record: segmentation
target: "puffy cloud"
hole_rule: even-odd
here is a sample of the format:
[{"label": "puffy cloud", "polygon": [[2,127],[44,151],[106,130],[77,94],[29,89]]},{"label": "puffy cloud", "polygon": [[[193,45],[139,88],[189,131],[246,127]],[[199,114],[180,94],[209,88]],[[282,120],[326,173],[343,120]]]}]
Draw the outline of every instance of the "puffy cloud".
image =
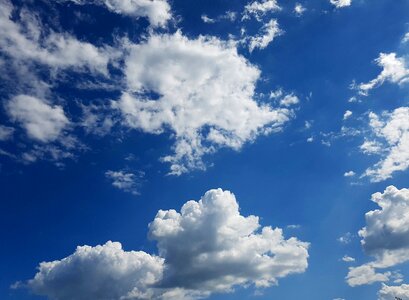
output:
[{"label": "puffy cloud", "polygon": [[409,284],[403,284],[399,286],[389,286],[385,284],[382,284],[382,288],[381,289],[378,293],[378,299],[381,300],[394,300],[398,299],[405,300],[409,300]]},{"label": "puffy cloud", "polygon": [[108,241],[106,244],[93,247],[87,246],[79,246],[74,253],[63,259],[50,262],[43,262],[39,265],[38,272],[33,279],[29,280],[26,285],[32,292],[38,295],[46,296],[50,299],[61,300],[69,300],[76,299],[80,300],[99,299],[103,300],[122,299],[150,299],[151,293],[148,289],[151,285],[160,280],[163,270],[163,259],[146,253],[141,251],[123,251],[121,243]]},{"label": "puffy cloud", "polygon": [[270,12],[278,11],[282,8],[278,5],[277,0],[263,0],[261,1],[255,1],[250,3],[245,6],[245,9],[243,15],[243,19],[247,19],[253,16],[258,20],[260,21],[263,16]]},{"label": "puffy cloud", "polygon": [[382,84],[386,81],[399,84],[403,84],[409,82],[409,69],[406,62],[405,58],[401,57],[397,57],[396,53],[390,53],[388,54],[384,53],[380,53],[379,57],[375,61],[383,70],[376,78],[372,80],[367,83],[362,83],[358,85],[358,89],[360,94],[366,96],[370,90]]},{"label": "puffy cloud", "polygon": [[147,17],[152,26],[165,26],[167,22],[171,19],[171,11],[169,3],[165,0],[97,0],[62,0],[65,1],[71,1],[79,5],[90,4],[103,5],[109,10],[115,13],[120,14],[126,15],[134,17]]},{"label": "puffy cloud", "polygon": [[351,0],[330,0],[330,3],[337,7],[338,8],[346,7],[351,5]]},{"label": "puffy cloud", "polygon": [[208,191],[199,202],[189,201],[182,208],[180,214],[174,210],[159,211],[155,219],[150,225],[150,237],[158,242],[159,253],[165,258],[167,265],[164,275],[163,286],[176,286],[188,289],[200,289],[206,291],[228,291],[235,285],[241,285],[253,283],[258,287],[267,287],[277,283],[277,279],[292,273],[299,273],[304,272],[308,265],[308,243],[302,242],[295,238],[284,239],[281,228],[260,227],[257,216],[244,217],[240,214],[238,204],[233,194],[220,189]]},{"label": "puffy cloud", "polygon": [[216,38],[202,37],[189,39],[178,32],[172,35],[152,35],[144,43],[129,46],[129,55],[125,61],[125,72],[128,89],[114,105],[121,111],[127,126],[149,133],[159,134],[167,130],[173,131],[175,140],[174,153],[163,158],[163,161],[171,163],[171,174],[181,174],[193,169],[205,169],[202,159],[204,155],[215,151],[221,147],[228,147],[237,150],[241,148],[244,143],[253,141],[258,135],[281,130],[284,123],[292,117],[293,112],[286,108],[274,108],[266,104],[259,104],[253,99],[255,92],[255,85],[260,75],[260,71],[243,57],[239,55],[234,45],[223,42]]},{"label": "puffy cloud", "polygon": [[198,201],[189,201],[184,204],[180,212],[173,210],[159,211],[149,227],[149,237],[157,242],[160,256],[150,255],[144,252],[123,251],[120,243],[107,242],[105,245],[93,247],[87,246],[78,247],[75,253],[61,260],[40,263],[38,272],[32,280],[18,285],[28,287],[33,293],[57,300],[82,299],[152,299],[183,300],[204,298],[214,292],[232,292],[235,286],[248,286],[253,283],[255,287],[266,287],[277,284],[277,279],[291,274],[304,272],[308,265],[308,243],[302,242],[295,238],[284,239],[281,228],[260,227],[258,217],[240,215],[238,203],[232,193],[218,189],[209,191]]},{"label": "puffy cloud", "polygon": [[25,130],[28,136],[31,138],[44,143],[53,141],[59,138],[64,130],[71,123],[65,115],[62,107],[57,105],[53,106],[38,98],[26,95],[18,95],[9,100],[5,105],[6,111],[13,121],[18,122]]},{"label": "puffy cloud", "polygon": [[361,243],[366,253],[377,258],[377,267],[388,267],[409,260],[409,189],[403,189],[400,190],[393,186],[388,186],[383,193],[376,193],[372,195],[372,201],[377,204],[381,208],[365,213],[366,226],[359,231],[359,236],[362,237]]},{"label": "puffy cloud", "polygon": [[354,171],[350,170],[352,171],[349,171],[344,173],[344,177],[352,177],[356,175]]},{"label": "puffy cloud", "polygon": [[2,8],[0,12],[0,26],[2,29],[0,33],[0,48],[2,52],[18,61],[31,61],[45,65],[56,69],[67,68],[74,68],[79,71],[85,69],[96,72],[107,74],[107,66],[115,51],[110,48],[98,48],[90,43],[79,41],[74,37],[66,33],[57,33],[48,28],[44,28],[43,26],[34,15],[26,10],[21,10],[18,21],[11,18],[14,8],[12,4],[6,0],[0,0]]},{"label": "puffy cloud", "polygon": [[298,3],[296,3],[294,9],[294,13],[298,16],[302,16],[306,10],[306,9],[302,4]]},{"label": "puffy cloud", "polygon": [[346,111],[345,112],[343,116],[343,120],[345,120],[351,117],[353,113],[351,112],[353,111],[348,110]]},{"label": "puffy cloud", "polygon": [[135,195],[139,195],[139,191],[138,190],[140,186],[142,177],[144,176],[144,172],[140,172],[136,174],[124,171],[124,170],[117,171],[107,170],[109,171],[105,172],[105,176],[112,181],[112,185],[117,188],[126,192],[129,192]]},{"label": "puffy cloud", "polygon": [[0,141],[4,141],[10,139],[12,136],[14,132],[14,128],[2,125],[0,125]]},{"label": "puffy cloud", "polygon": [[356,267],[349,267],[349,272],[346,278],[347,283],[352,287],[362,285],[371,284],[377,282],[381,282],[388,281],[391,274],[390,272],[380,273],[376,273],[374,268],[371,265],[367,264]]},{"label": "puffy cloud", "polygon": [[276,37],[284,33],[283,32],[279,27],[278,22],[276,19],[271,19],[270,21],[262,26],[259,34],[255,36],[251,37],[248,38],[249,47],[249,51],[251,52],[255,49],[257,48],[259,49],[263,49],[267,47],[274,39]]},{"label": "puffy cloud", "polygon": [[364,144],[360,146],[364,153],[381,155],[382,159],[372,167],[367,169],[363,176],[367,176],[370,177],[371,181],[378,182],[392,177],[392,174],[397,171],[405,171],[409,166],[409,107],[400,107],[391,112],[384,112],[381,117],[374,113],[370,113],[369,116],[370,121],[369,124],[374,136],[374,140],[366,140]]},{"label": "puffy cloud", "polygon": [[348,232],[346,233],[337,239],[337,241],[343,244],[349,244],[354,236],[352,233]]}]

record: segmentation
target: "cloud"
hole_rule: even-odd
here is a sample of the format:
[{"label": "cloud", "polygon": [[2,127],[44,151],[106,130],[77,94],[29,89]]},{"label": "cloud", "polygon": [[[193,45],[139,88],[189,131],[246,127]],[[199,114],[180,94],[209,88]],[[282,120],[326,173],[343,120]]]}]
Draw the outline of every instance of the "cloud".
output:
[{"label": "cloud", "polygon": [[349,271],[346,280],[348,284],[352,287],[363,285],[371,284],[377,282],[383,282],[388,281],[391,274],[390,272],[380,273],[376,273],[374,268],[371,265],[367,264],[356,267],[349,267]]},{"label": "cloud", "polygon": [[399,286],[389,286],[385,284],[382,284],[382,288],[381,289],[378,293],[378,299],[381,300],[395,300],[399,298],[403,300],[409,300],[409,285],[407,284],[403,284]]},{"label": "cloud", "polygon": [[354,171],[350,170],[352,171],[349,171],[344,173],[344,177],[352,177],[356,175]]},{"label": "cloud", "polygon": [[294,13],[298,16],[302,16],[306,10],[306,9],[302,4],[298,3],[296,3],[294,7]]},{"label": "cloud", "polygon": [[381,208],[370,211],[365,214],[366,226],[361,229],[358,233],[362,239],[361,244],[366,254],[375,258],[373,261],[355,268],[349,268],[349,272],[346,278],[348,283],[352,286],[367,284],[379,281],[387,281],[391,278],[397,278],[399,283],[401,278],[401,274],[388,272],[382,273],[376,273],[376,269],[383,269],[392,267],[405,262],[409,260],[409,189],[403,189],[400,190],[393,186],[388,186],[383,193],[373,193],[372,200]]},{"label": "cloud", "polygon": [[281,10],[281,8],[278,4],[276,0],[264,0],[260,1],[255,1],[250,3],[245,6],[245,9],[243,15],[243,19],[247,19],[253,16],[258,20],[261,21],[261,18],[270,12],[273,12]]},{"label": "cloud", "polygon": [[159,256],[151,255],[144,252],[123,251],[120,243],[107,242],[105,245],[93,247],[87,246],[78,247],[75,253],[61,260],[40,263],[38,272],[32,280],[17,285],[29,288],[33,293],[57,300],[80,299],[164,299],[185,300],[206,297],[215,292],[232,292],[237,285],[247,287],[252,284],[257,288],[266,287],[277,284],[277,280],[290,274],[303,273],[308,265],[308,243],[302,242],[295,238],[284,239],[281,228],[260,227],[258,217],[240,215],[238,203],[232,193],[218,189],[209,191],[198,201],[189,201],[184,204],[180,212],[173,210],[160,210],[149,226],[149,237],[158,243]]},{"label": "cloud", "polygon": [[74,37],[66,33],[57,33],[41,24],[37,17],[23,8],[18,15],[18,19],[14,20],[12,16],[14,8],[12,4],[6,0],[0,0],[2,8],[0,12],[0,27],[3,29],[0,33],[0,48],[3,53],[17,61],[33,62],[45,65],[55,69],[73,68],[78,71],[88,70],[104,74],[107,74],[107,66],[115,51],[109,47],[103,48],[99,48],[89,43],[79,41]]},{"label": "cloud", "polygon": [[392,83],[401,84],[407,83],[409,80],[409,70],[405,58],[401,57],[397,57],[396,53],[390,53],[388,54],[384,53],[380,53],[379,57],[375,61],[383,70],[376,78],[372,80],[367,83],[362,83],[357,86],[360,94],[366,96],[368,95],[369,91],[378,86],[381,85],[386,81],[388,81]]},{"label": "cloud", "polygon": [[258,35],[252,37],[248,37],[249,51],[251,52],[255,49],[263,49],[267,47],[274,39],[276,37],[283,34],[284,32],[279,28],[278,21],[275,19],[271,19],[270,21],[262,26]]},{"label": "cloud", "polygon": [[28,136],[29,137],[37,141],[47,143],[58,139],[62,134],[63,130],[69,126],[70,122],[64,113],[63,108],[57,105],[53,106],[38,98],[26,95],[18,95],[9,100],[5,105],[5,108],[8,114],[13,121],[19,123],[25,130]]},{"label": "cloud", "polygon": [[165,0],[97,0],[88,1],[86,0],[62,0],[65,1],[71,1],[79,5],[92,4],[104,6],[109,10],[115,13],[129,16],[134,17],[147,17],[152,26],[157,27],[163,27],[172,17],[169,3]]},{"label": "cloud", "polygon": [[402,43],[406,43],[409,42],[409,32],[407,33],[406,33],[402,39]]},{"label": "cloud", "polygon": [[381,208],[365,213],[366,225],[359,232],[359,236],[362,237],[361,244],[366,253],[376,258],[377,262],[376,267],[389,267],[403,262],[409,260],[409,189],[403,189],[400,190],[393,186],[388,186],[383,193],[376,193],[372,195],[372,201]]},{"label": "cloud", "polygon": [[99,299],[103,300],[120,299],[150,299],[149,286],[160,280],[163,270],[163,259],[156,256],[152,256],[142,251],[123,251],[121,243],[108,241],[106,244],[93,247],[87,246],[79,246],[74,253],[63,259],[50,262],[43,262],[39,265],[38,272],[33,279],[29,280],[26,285],[34,294],[45,296],[50,299],[59,300],[70,300],[75,299],[80,300]]},{"label": "cloud", "polygon": [[347,262],[354,262],[355,260],[355,258],[345,255],[342,257],[342,261]]},{"label": "cloud", "polygon": [[330,0],[330,3],[337,7],[338,8],[346,7],[351,5],[351,0]]},{"label": "cloud", "polygon": [[351,112],[353,111],[348,110],[346,111],[345,112],[343,116],[343,120],[345,120],[351,117],[353,113]]},{"label": "cloud", "polygon": [[354,236],[349,232],[346,233],[337,239],[337,241],[343,244],[349,244]]},{"label": "cloud", "polygon": [[409,107],[400,107],[391,112],[385,112],[380,116],[374,113],[369,113],[369,126],[373,133],[374,137],[371,141],[367,139],[361,147],[364,153],[371,154],[376,154],[380,155],[382,159],[372,167],[367,169],[363,175],[369,177],[371,181],[376,182],[382,181],[392,177],[393,172],[408,170],[409,164]]},{"label": "cloud", "polygon": [[105,172],[105,176],[112,181],[112,185],[117,188],[126,192],[127,192],[131,193],[135,195],[139,195],[139,189],[141,182],[141,180],[145,173],[141,172],[140,172],[136,174],[124,171],[124,170],[117,171],[107,170],[109,171]]},{"label": "cloud", "polygon": [[128,89],[114,105],[122,112],[125,125],[148,133],[159,134],[169,130],[173,133],[175,141],[173,148],[174,153],[161,159],[171,165],[171,174],[179,175],[194,169],[206,169],[202,159],[205,154],[214,153],[219,147],[227,147],[238,150],[247,142],[251,142],[259,135],[279,131],[282,127],[293,115],[292,110],[257,103],[254,99],[256,83],[260,76],[260,71],[237,53],[235,46],[215,38],[201,36],[196,39],[189,39],[178,32],[172,35],[152,35],[144,43],[129,46],[129,55],[125,60],[125,72]]},{"label": "cloud", "polygon": [[2,125],[0,125],[0,141],[4,141],[8,140],[13,137],[12,136],[15,130],[14,129],[14,128]]}]

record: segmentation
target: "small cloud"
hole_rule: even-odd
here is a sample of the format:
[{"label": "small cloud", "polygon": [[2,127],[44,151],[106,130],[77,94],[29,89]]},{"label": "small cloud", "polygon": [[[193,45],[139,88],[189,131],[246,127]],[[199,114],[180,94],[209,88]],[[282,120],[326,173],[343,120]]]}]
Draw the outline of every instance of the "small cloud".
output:
[{"label": "small cloud", "polygon": [[216,20],[208,17],[207,15],[202,15],[201,18],[204,23],[209,23],[211,24],[216,22]]},{"label": "small cloud", "polygon": [[128,192],[134,195],[140,195],[139,190],[141,183],[142,180],[144,176],[144,172],[140,171],[136,174],[124,171],[125,170],[116,171],[108,170],[105,174],[106,178],[110,179],[113,186],[117,188],[126,192]]},{"label": "small cloud", "polygon": [[343,244],[348,244],[353,240],[351,239],[355,236],[349,232],[348,232],[346,233],[337,239],[337,241]]},{"label": "small cloud", "polygon": [[347,262],[354,262],[355,260],[355,258],[345,255],[342,257],[342,261]]},{"label": "small cloud", "polygon": [[330,0],[331,5],[332,4],[338,8],[346,7],[351,5],[351,0]]},{"label": "small cloud", "polygon": [[306,9],[302,4],[298,3],[296,3],[294,9],[294,13],[299,17],[303,15],[303,14],[306,10]]},{"label": "small cloud", "polygon": [[343,116],[343,120],[345,120],[351,117],[353,113],[351,112],[353,111],[347,110],[346,110]]},{"label": "small cloud", "polygon": [[288,227],[286,228],[291,229],[297,229],[301,228],[301,225],[297,224],[291,224],[286,226]]},{"label": "small cloud", "polygon": [[1,125],[0,126],[0,141],[4,141],[9,140],[12,136],[15,130],[14,129],[14,128]]},{"label": "small cloud", "polygon": [[307,138],[307,142],[311,143],[312,142],[314,141],[314,137],[310,136],[312,137]]},{"label": "small cloud", "polygon": [[349,171],[344,173],[344,177],[352,177],[356,175],[356,173],[355,172],[351,170],[352,171]]}]

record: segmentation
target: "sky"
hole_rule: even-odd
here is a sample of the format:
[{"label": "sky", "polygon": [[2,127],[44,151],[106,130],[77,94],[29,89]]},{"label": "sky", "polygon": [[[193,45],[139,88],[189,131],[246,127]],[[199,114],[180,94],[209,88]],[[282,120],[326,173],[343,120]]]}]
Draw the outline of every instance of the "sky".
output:
[{"label": "sky", "polygon": [[177,0],[0,0],[0,240],[0,299],[102,300],[291,299],[338,300],[371,299],[409,299],[409,1],[405,0],[245,0],[213,0],[199,1]]}]

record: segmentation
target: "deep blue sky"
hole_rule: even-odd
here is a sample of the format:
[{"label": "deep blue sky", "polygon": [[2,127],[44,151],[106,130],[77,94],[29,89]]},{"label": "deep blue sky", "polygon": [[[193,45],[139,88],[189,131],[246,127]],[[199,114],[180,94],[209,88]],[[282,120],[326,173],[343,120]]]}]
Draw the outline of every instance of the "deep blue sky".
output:
[{"label": "deep blue sky", "polygon": [[[180,176],[166,176],[169,166],[158,159],[168,153],[173,143],[169,131],[159,135],[117,128],[103,137],[87,134],[77,128],[72,131],[89,147],[72,160],[64,160],[64,167],[59,167],[47,160],[26,164],[6,156],[0,156],[0,239],[0,299],[41,299],[24,289],[14,290],[9,288],[14,282],[33,278],[39,262],[61,259],[73,253],[77,245],[99,245],[109,240],[120,241],[126,250],[140,250],[157,254],[155,244],[147,238],[148,226],[159,209],[179,209],[187,200],[198,200],[207,190],[218,187],[234,192],[240,205],[242,215],[259,215],[261,225],[283,228],[286,237],[295,236],[301,240],[310,242],[308,269],[302,274],[296,274],[280,279],[278,286],[267,288],[258,299],[375,299],[380,283],[350,288],[344,280],[349,266],[362,264],[370,260],[361,248],[357,231],[365,225],[364,213],[377,207],[370,200],[371,194],[382,191],[391,184],[399,188],[408,187],[408,171],[397,172],[389,179],[374,183],[358,176],[380,159],[376,156],[365,156],[359,149],[367,134],[368,110],[377,113],[408,105],[408,86],[385,83],[356,104],[347,101],[358,92],[350,88],[351,82],[367,82],[377,76],[381,69],[373,62],[381,52],[406,55],[409,45],[400,43],[409,28],[409,2],[405,0],[352,0],[351,6],[337,9],[326,0],[300,1],[307,10],[298,18],[292,11],[296,1],[278,1],[283,10],[271,13],[285,32],[265,48],[250,52],[240,45],[238,52],[262,71],[262,77],[257,86],[257,92],[267,94],[279,88],[288,93],[293,92],[301,100],[295,111],[295,118],[286,124],[282,132],[258,137],[238,151],[224,148],[206,157],[207,171],[193,170]],[[26,6],[38,12],[42,21],[58,31],[66,31],[80,39],[96,44],[112,44],[112,34],[128,35],[135,44],[146,31],[147,19],[136,19],[111,13],[101,6],[58,3],[14,1],[16,7]],[[214,24],[204,24],[200,16],[216,17],[230,10],[241,12],[248,1],[213,0],[209,1],[173,0],[171,4],[173,14],[179,17],[179,22],[159,31],[173,33],[178,27],[186,36],[211,35],[224,40],[231,34],[239,35],[241,25],[239,21],[233,22],[223,20]],[[119,91],[78,90],[72,84],[76,75],[66,71],[66,80],[59,80],[52,90],[72,120],[79,113],[78,102],[105,104],[119,96]],[[137,195],[113,187],[104,172],[119,169],[144,172]],[[14,138],[0,142],[0,148],[15,154],[31,142],[2,109],[0,113],[1,125],[16,127]],[[208,299],[252,299],[255,289],[238,287],[235,293],[214,295]],[[2,78],[1,101],[7,102],[17,92]],[[343,124],[363,131],[355,136],[339,136]],[[349,244],[342,244],[336,239],[350,231],[354,236]],[[405,279],[409,274],[409,265],[403,263],[398,268]],[[357,262],[349,265],[340,259],[345,255],[353,256]],[[249,20],[248,31],[256,32],[260,24]],[[353,111],[353,118],[342,121],[345,110]],[[352,169],[358,174],[354,178],[344,177],[344,173]],[[48,76],[46,67],[39,71],[40,76]],[[300,224],[298,229],[285,228],[291,224]],[[80,20],[75,12],[84,13],[84,20]],[[330,140],[331,146],[323,145],[322,140]],[[305,128],[305,121],[311,122],[311,128]],[[326,132],[338,137],[327,138]],[[125,160],[130,153],[135,159]],[[313,142],[307,142],[308,137],[314,137]]]}]

